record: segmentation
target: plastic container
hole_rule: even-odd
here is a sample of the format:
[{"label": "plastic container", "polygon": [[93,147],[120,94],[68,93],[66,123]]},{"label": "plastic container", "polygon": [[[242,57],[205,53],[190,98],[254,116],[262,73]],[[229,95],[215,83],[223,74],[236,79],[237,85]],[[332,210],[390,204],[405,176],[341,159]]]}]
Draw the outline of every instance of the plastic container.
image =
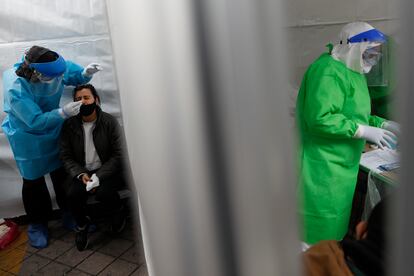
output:
[{"label": "plastic container", "polygon": [[9,220],[4,220],[0,221],[0,250],[5,248],[17,238],[20,233],[17,224]]}]

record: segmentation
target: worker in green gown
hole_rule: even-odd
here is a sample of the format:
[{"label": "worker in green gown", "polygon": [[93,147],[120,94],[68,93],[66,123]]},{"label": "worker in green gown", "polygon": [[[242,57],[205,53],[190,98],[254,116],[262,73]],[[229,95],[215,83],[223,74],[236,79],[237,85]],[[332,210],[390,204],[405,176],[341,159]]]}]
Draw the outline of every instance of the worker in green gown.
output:
[{"label": "worker in green gown", "polygon": [[361,22],[355,22],[345,25],[340,34],[340,42],[331,48],[329,52],[323,54],[310,65],[303,78],[296,104],[296,116],[299,133],[299,190],[300,214],[302,225],[302,240],[310,245],[322,240],[341,240],[347,232],[361,154],[366,141],[376,144],[382,149],[391,148],[395,145],[397,138],[394,133],[399,132],[399,124],[376,116],[371,116],[370,98],[365,75],[379,60],[381,56],[381,45],[386,42],[385,35],[367,23]]}]

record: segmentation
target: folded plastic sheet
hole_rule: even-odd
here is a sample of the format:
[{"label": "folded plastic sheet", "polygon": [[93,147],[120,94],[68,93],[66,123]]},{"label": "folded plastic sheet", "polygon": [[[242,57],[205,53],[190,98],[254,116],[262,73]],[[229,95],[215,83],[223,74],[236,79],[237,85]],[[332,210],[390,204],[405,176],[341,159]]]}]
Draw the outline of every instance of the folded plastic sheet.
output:
[{"label": "folded plastic sheet", "polygon": [[[0,120],[1,123],[6,115],[3,111],[3,98],[2,73],[23,57],[24,51],[34,45],[39,45],[47,47],[60,53],[65,59],[73,61],[83,66],[93,62],[99,62],[105,70],[95,75],[91,83],[96,87],[101,98],[103,110],[112,114],[120,120],[119,95],[114,70],[111,45],[107,20],[106,2],[99,0],[39,0],[35,1],[27,0],[3,0],[0,12]],[[6,137],[0,128],[0,218],[17,216],[24,214],[21,196],[22,182]],[[72,90],[68,88],[61,100],[61,105],[71,100]],[[53,189],[47,176],[48,185],[53,198]]]}]

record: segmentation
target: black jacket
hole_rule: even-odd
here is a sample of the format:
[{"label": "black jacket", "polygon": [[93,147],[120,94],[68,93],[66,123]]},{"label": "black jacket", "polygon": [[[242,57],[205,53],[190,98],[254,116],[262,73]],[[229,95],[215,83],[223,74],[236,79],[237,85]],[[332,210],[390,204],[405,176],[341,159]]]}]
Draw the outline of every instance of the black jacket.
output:
[{"label": "black jacket", "polygon": [[[93,133],[93,139],[96,150],[102,164],[101,168],[97,170],[96,174],[100,180],[104,179],[122,171],[123,142],[121,130],[120,126],[116,119],[111,115],[104,112],[97,105],[97,115],[96,124]],[[80,174],[88,171],[85,167],[84,136],[84,130],[82,124],[82,119],[79,114],[66,120],[63,125],[60,140],[60,157],[66,170],[72,178],[76,177]]]}]

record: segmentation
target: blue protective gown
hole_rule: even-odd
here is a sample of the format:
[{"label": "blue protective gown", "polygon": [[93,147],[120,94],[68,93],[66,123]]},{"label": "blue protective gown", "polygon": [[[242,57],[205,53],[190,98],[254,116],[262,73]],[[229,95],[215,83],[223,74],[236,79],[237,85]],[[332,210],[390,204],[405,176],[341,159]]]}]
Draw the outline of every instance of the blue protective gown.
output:
[{"label": "blue protective gown", "polygon": [[64,120],[61,116],[58,111],[60,99],[66,85],[78,85],[87,83],[92,79],[82,76],[83,67],[66,60],[66,70],[63,77],[56,78],[50,83],[32,83],[23,78],[16,75],[15,71],[21,63],[14,64],[14,68],[8,70],[3,73],[4,103],[4,110],[7,114],[2,124],[2,128],[9,141],[18,167],[23,178],[31,180],[36,179],[62,166],[58,156],[59,151],[58,140],[62,124]]}]

